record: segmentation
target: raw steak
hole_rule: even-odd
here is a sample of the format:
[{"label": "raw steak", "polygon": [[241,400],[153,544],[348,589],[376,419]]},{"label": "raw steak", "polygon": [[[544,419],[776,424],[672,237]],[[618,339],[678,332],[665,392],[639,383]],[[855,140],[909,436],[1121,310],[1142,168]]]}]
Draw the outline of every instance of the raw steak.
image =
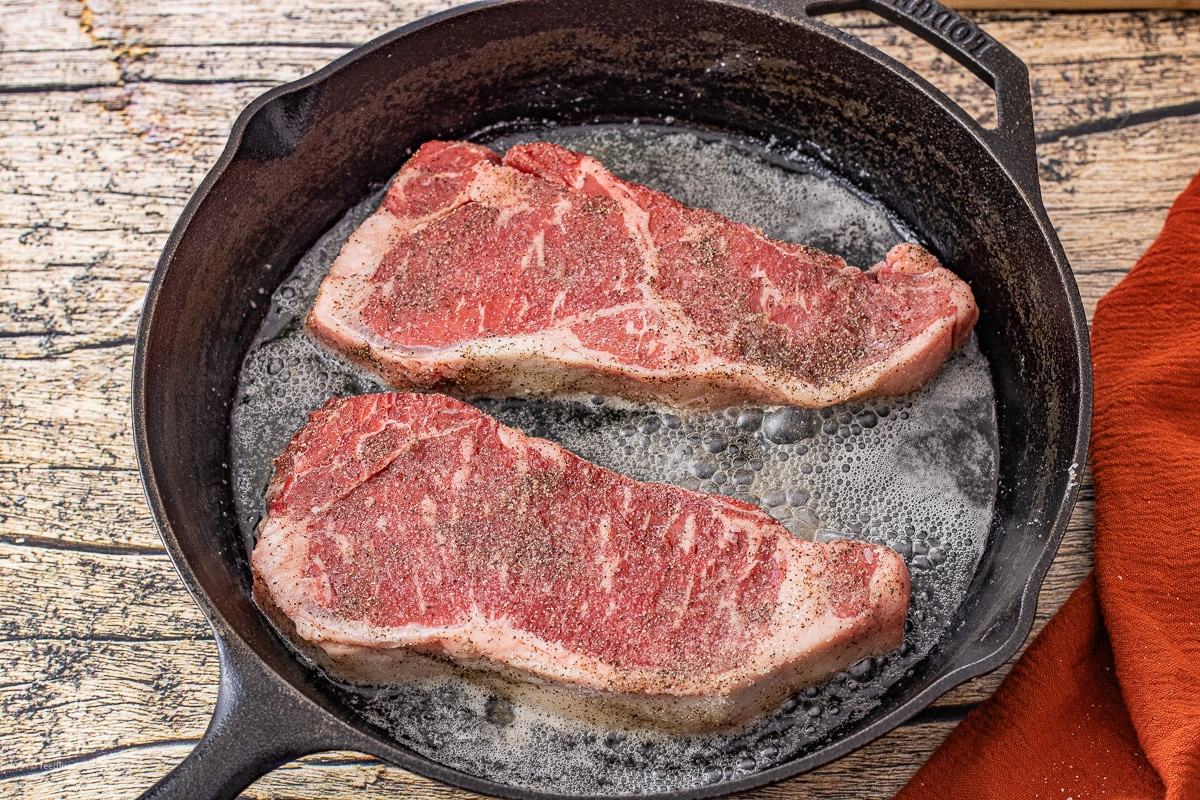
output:
[{"label": "raw steak", "polygon": [[738,500],[661,484],[641,483],[589,463],[556,445],[504,426],[469,405],[442,395],[390,393],[331,400],[315,413],[278,458],[253,562],[261,603],[288,617],[300,637],[320,646],[338,669],[355,678],[383,683],[413,650],[545,685],[586,690],[581,695],[684,730],[735,723],[838,669],[900,645],[909,594],[909,577],[902,559],[890,549],[848,541],[819,544],[796,539],[767,513]]},{"label": "raw steak", "polygon": [[348,240],[323,284],[307,325],[317,338],[396,386],[479,396],[593,392],[680,405],[717,406],[746,401],[819,407],[869,395],[900,393],[920,387],[970,332],[978,314],[970,289],[917,244],[900,244],[866,273],[814,248],[768,239],[761,231],[704,210],[692,209],[659,192],[619,180],[593,158],[544,142],[510,148],[504,159],[482,146],[459,142],[428,142],[399,171],[380,209]]}]

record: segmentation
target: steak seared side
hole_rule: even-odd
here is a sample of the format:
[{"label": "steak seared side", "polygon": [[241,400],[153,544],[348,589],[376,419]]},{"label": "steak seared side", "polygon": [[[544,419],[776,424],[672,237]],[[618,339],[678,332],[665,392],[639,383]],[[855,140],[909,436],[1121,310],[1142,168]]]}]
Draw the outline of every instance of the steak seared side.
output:
[{"label": "steak seared side", "polygon": [[969,334],[979,314],[969,287],[917,244],[900,244],[866,273],[814,248],[772,240],[758,230],[613,176],[597,160],[545,142],[512,147],[503,159],[487,148],[463,142],[428,142],[399,171],[380,209],[348,240],[323,284],[307,325],[316,338],[399,388],[494,396],[592,392],[684,405],[717,407],[739,402],[823,406],[866,396],[906,392],[921,386]]},{"label": "steak seared side", "polygon": [[425,654],[560,690],[679,729],[693,730],[737,723],[779,702],[790,692],[901,643],[909,593],[908,573],[900,556],[886,548],[847,541],[818,544],[797,539],[767,513],[737,500],[662,484],[642,483],[586,462],[557,445],[508,428],[463,402],[439,395],[390,393],[331,400],[316,412],[279,457],[252,562],[259,602],[289,619],[299,637],[320,647],[338,670],[353,679],[383,683],[400,673],[411,653]]}]

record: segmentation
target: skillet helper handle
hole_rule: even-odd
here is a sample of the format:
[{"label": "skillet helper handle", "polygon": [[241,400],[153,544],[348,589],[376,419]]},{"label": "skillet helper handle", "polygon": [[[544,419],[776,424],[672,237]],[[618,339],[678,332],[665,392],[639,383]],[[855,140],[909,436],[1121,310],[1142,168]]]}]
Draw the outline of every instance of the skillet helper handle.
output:
[{"label": "skillet helper handle", "polygon": [[1021,59],[969,20],[935,0],[816,0],[805,5],[809,16],[848,10],[868,10],[891,21],[923,39],[953,58],[991,87],[995,92],[998,122],[993,130],[975,124],[976,131],[985,139],[1012,177],[1030,199],[1040,202],[1040,189],[1031,96],[1028,69]]},{"label": "skillet helper handle", "polygon": [[338,747],[335,741],[323,728],[327,726],[310,704],[279,680],[269,676],[248,647],[232,636],[233,645],[217,637],[221,667],[219,691],[214,714],[204,735],[185,760],[141,796],[141,800],[232,800],[257,779],[278,766],[301,756]]}]

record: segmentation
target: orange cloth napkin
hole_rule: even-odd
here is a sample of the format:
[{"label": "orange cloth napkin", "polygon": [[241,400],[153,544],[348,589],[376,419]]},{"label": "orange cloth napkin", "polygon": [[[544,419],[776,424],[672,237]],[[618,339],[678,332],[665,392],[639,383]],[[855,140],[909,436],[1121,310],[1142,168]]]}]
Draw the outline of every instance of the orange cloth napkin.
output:
[{"label": "orange cloth napkin", "polygon": [[897,800],[945,798],[1090,800],[1097,798],[1200,800],[1200,179],[1198,175],[1173,205],[1161,235],[1128,276],[1100,302],[1094,317],[1092,339],[1095,374],[1095,411],[1091,455],[1096,494],[1095,569],[1029,647],[992,698],[970,713],[899,794]]}]

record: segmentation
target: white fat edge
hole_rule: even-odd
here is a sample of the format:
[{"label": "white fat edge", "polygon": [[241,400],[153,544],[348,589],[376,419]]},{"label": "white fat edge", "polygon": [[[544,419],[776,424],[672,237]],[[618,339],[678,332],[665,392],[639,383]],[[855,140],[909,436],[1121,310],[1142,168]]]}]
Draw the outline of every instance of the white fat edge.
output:
[{"label": "white fat edge", "polygon": [[405,224],[382,206],[364,221],[347,240],[331,266],[328,275],[323,279],[311,313],[316,314],[325,313],[337,319],[339,309],[358,309],[373,288],[368,281],[376,272],[383,259],[401,237],[411,235],[416,231],[413,227]]},{"label": "white fat edge", "polygon": [[309,547],[308,526],[290,519],[268,517],[262,526],[258,540],[251,556],[252,567],[264,580],[275,604],[291,618],[300,613],[313,593],[310,587],[311,579],[307,573]]},{"label": "white fat edge", "polygon": [[331,656],[344,657],[362,650],[375,651],[406,649],[428,652],[432,649],[467,666],[483,667],[492,671],[519,670],[529,679],[608,694],[645,693],[676,697],[704,697],[719,696],[753,679],[743,667],[701,678],[677,678],[666,684],[659,669],[616,668],[604,660],[574,652],[514,626],[507,619],[488,619],[475,609],[456,624],[432,627],[416,624],[384,628],[359,621],[336,619],[320,620],[323,630],[320,637],[304,637],[323,647]]}]

